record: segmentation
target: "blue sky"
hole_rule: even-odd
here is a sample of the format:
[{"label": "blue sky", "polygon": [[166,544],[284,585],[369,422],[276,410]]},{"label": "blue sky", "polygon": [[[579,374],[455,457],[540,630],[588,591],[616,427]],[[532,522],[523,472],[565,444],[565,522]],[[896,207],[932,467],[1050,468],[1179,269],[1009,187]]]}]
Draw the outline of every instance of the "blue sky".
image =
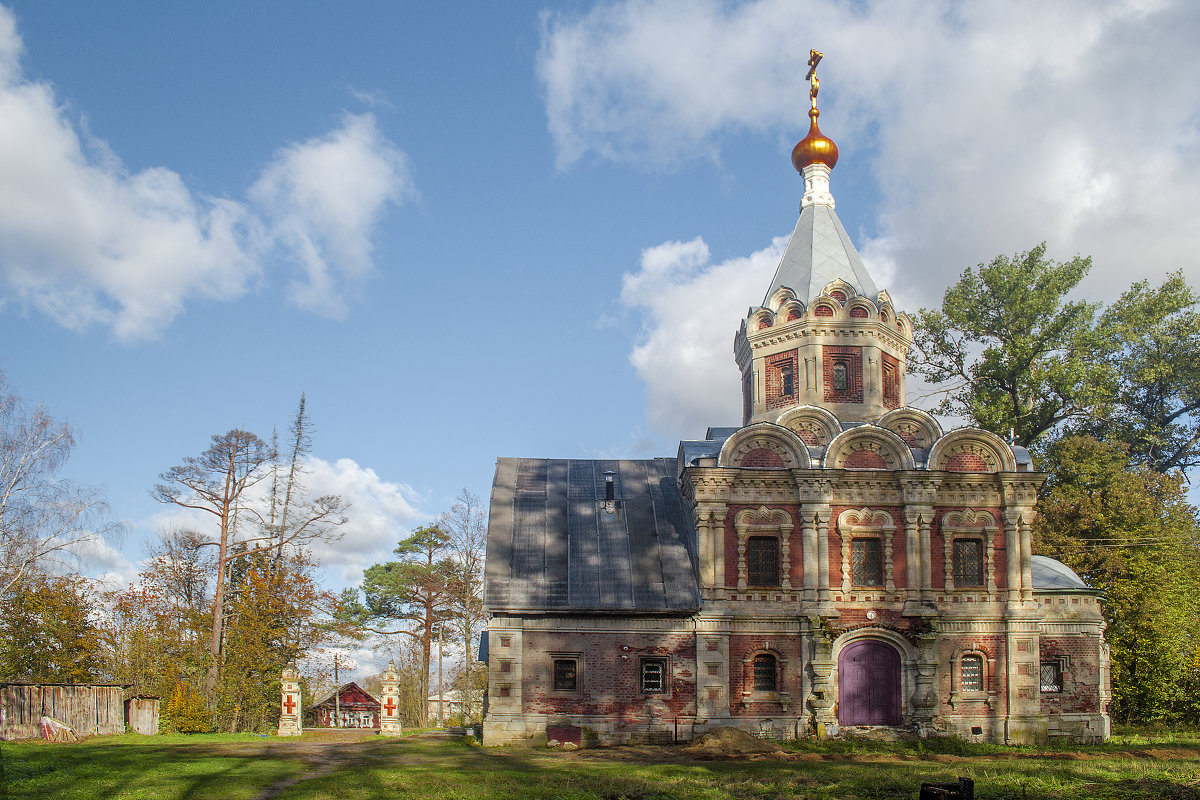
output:
[{"label": "blue sky", "polygon": [[840,216],[877,280],[906,309],[933,304],[964,267],[1047,240],[1055,258],[1090,252],[1097,263],[1081,294],[1110,300],[1136,278],[1155,280],[1180,267],[1199,286],[1200,135],[1200,11],[1184,0],[1128,3],[747,2],[475,3],[308,2],[102,3],[11,0],[0,9],[0,364],[15,391],[73,423],[79,440],[66,474],[102,487],[129,532],[122,542],[94,547],[84,558],[89,573],[127,581],[136,571],[145,539],[176,519],[147,494],[160,472],[205,448],[209,436],[241,425],[268,437],[306,391],[316,434],[311,482],[354,503],[345,541],[319,551],[333,584],[350,583],[409,530],[446,510],[462,487],[487,498],[496,456],[633,457],[674,454],[678,438],[701,438],[707,425],[737,424],[740,405],[731,342],[741,314],[761,299],[802,194],[787,154],[807,129],[804,66],[810,46],[822,49],[822,128],[842,149],[832,182]]}]

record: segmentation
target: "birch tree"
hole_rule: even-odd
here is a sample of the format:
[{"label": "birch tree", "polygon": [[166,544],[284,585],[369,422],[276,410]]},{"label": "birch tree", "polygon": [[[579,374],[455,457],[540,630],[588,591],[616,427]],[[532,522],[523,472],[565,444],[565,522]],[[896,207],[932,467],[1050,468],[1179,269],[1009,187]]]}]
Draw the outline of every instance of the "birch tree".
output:
[{"label": "birch tree", "polygon": [[108,508],[100,491],[57,477],[75,445],[71,426],[55,420],[42,406],[29,410],[17,395],[7,392],[5,377],[0,372],[0,594],[9,592],[32,573],[51,567],[56,562],[73,559],[73,549],[98,536],[114,536],[122,530],[120,526],[107,521]]}]

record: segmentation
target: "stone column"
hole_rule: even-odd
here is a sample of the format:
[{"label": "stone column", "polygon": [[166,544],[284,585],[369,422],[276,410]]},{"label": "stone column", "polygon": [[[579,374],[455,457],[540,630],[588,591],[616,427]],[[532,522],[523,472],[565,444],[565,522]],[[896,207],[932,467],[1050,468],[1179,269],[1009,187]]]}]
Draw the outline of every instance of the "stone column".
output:
[{"label": "stone column", "polygon": [[1020,531],[1021,548],[1022,600],[1033,601],[1032,564],[1031,560],[1032,552],[1030,515],[1022,514],[1019,518],[1018,523]]},{"label": "stone column", "polygon": [[815,523],[817,527],[818,562],[818,592],[820,605],[832,608],[832,593],[830,587],[829,535],[830,510],[826,505],[815,511]]},{"label": "stone column", "polygon": [[801,516],[802,524],[802,548],[804,597],[807,602],[816,602],[817,597],[819,558],[818,553],[818,533],[814,519],[814,515],[811,511],[804,509]]},{"label": "stone column", "polygon": [[1019,525],[1019,513],[1009,511],[1004,513],[1005,539],[1007,555],[1007,594],[1009,603],[1019,603],[1021,599],[1022,567],[1022,554],[1021,537]]},{"label": "stone column", "polygon": [[302,736],[301,709],[301,692],[298,682],[298,674],[296,669],[290,665],[282,671],[281,686],[281,715],[277,735],[282,736]]},{"label": "stone column", "polygon": [[383,736],[395,737],[402,735],[402,727],[399,715],[399,683],[393,663],[389,663],[385,672],[382,677],[382,694],[381,698],[380,731]]},{"label": "stone column", "polygon": [[921,598],[924,603],[933,603],[932,572],[932,559],[931,526],[933,517],[932,513],[922,513],[918,515],[919,536],[921,556],[921,572],[920,576]]}]

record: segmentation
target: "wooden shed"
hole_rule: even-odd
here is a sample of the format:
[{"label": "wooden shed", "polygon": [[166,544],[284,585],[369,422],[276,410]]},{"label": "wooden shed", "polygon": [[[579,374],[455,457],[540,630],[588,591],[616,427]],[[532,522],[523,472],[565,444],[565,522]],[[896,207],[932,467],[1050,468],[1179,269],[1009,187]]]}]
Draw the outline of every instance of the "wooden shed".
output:
[{"label": "wooden shed", "polygon": [[136,696],[125,700],[125,722],[134,732],[145,735],[156,735],[159,730],[159,697]]},{"label": "wooden shed", "polygon": [[365,728],[379,728],[381,705],[379,699],[362,689],[355,681],[339,686],[337,692],[330,690],[321,697],[311,706],[309,711],[318,727]]},{"label": "wooden shed", "polygon": [[1,683],[0,688],[0,740],[9,740],[38,738],[40,734],[39,721],[43,716],[52,718],[71,727],[78,736],[123,734],[125,727],[125,716],[123,699],[124,686],[112,684],[27,684]]}]

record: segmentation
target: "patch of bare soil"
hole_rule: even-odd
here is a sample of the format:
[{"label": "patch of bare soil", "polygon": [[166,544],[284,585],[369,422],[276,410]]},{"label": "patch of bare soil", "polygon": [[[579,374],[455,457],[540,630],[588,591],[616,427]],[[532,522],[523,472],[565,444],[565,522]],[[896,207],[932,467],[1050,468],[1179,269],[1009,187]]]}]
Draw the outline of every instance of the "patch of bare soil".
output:
[{"label": "patch of bare soil", "polygon": [[722,758],[762,755],[782,755],[787,752],[780,746],[772,742],[761,739],[741,730],[730,727],[721,727],[705,732],[685,749],[690,753],[699,757]]}]

